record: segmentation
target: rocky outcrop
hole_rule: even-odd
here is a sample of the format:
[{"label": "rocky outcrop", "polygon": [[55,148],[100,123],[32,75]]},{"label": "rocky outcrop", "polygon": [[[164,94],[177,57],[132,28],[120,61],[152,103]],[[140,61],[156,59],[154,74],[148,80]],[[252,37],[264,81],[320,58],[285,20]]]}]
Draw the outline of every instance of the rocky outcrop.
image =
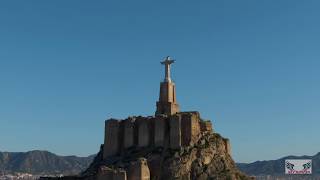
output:
[{"label": "rocky outcrop", "polygon": [[[214,179],[224,180],[252,179],[241,172],[237,169],[233,160],[225,146],[225,142],[229,141],[216,133],[211,133],[203,133],[197,143],[191,146],[182,147],[182,148],[174,150],[169,148],[144,148],[134,147],[121,156],[110,157],[104,160],[103,159],[101,154],[104,147],[102,147],[100,152],[94,161],[88,169],[82,173],[81,177],[90,179],[94,179],[102,173],[101,167],[107,167],[114,172],[119,172],[123,171],[130,172],[130,167],[132,170],[132,164],[139,162],[139,159],[144,158],[149,168],[151,179],[160,180],[164,179],[167,180],[191,180],[195,179],[199,180]],[[130,176],[128,173],[128,179],[130,180]]]},{"label": "rocky outcrop", "polygon": [[200,180],[213,179],[250,179],[239,171],[237,169],[233,160],[225,147],[225,143],[227,139],[225,139],[218,134],[206,134],[193,146],[182,148],[181,150],[174,152],[172,156],[168,157],[163,165],[163,171],[162,178],[170,177],[170,179],[196,179]]},{"label": "rocky outcrop", "polygon": [[211,121],[205,121],[200,118],[200,113],[196,111],[181,112],[176,99],[175,85],[170,78],[170,65],[175,61],[168,57],[160,63],[165,65],[165,77],[164,81],[160,83],[160,94],[155,116],[141,117],[143,116],[135,116],[120,120],[114,118],[105,121],[105,131],[104,144],[101,146],[100,151],[94,161],[86,171],[76,178],[91,180],[91,179],[106,180],[194,180],[216,179],[218,180],[230,179],[234,180],[251,178],[241,173],[236,167],[231,157],[231,148],[229,140],[214,132]]},{"label": "rocky outcrop", "polygon": [[130,117],[124,120],[111,119],[106,121],[106,125],[105,144],[101,145],[99,152],[87,170],[75,177],[66,177],[63,179],[107,180],[205,180],[210,179],[215,180],[242,180],[253,179],[238,170],[231,156],[231,148],[229,139],[223,137],[213,131],[211,121],[205,121],[201,119],[198,112],[193,111],[189,112],[180,112],[173,115],[166,116]]}]

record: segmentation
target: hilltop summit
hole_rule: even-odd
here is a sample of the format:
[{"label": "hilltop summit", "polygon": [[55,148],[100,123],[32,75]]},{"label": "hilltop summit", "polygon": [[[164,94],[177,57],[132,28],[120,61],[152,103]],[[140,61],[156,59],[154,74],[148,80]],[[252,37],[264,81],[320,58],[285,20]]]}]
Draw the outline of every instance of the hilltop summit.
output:
[{"label": "hilltop summit", "polygon": [[235,164],[231,156],[231,147],[229,139],[225,138],[214,132],[211,121],[201,119],[200,112],[194,111],[181,112],[177,102],[175,85],[170,76],[170,71],[171,64],[175,62],[169,57],[160,63],[165,65],[165,76],[164,81],[160,83],[160,88],[159,99],[156,104],[156,111],[154,116],[143,117],[141,116],[134,116],[121,120],[112,118],[105,121],[105,131],[104,144],[101,146],[100,151],[89,168],[80,175],[76,177],[67,177],[69,178],[108,180],[183,180],[230,179],[234,180],[241,179],[252,179],[237,169]]}]

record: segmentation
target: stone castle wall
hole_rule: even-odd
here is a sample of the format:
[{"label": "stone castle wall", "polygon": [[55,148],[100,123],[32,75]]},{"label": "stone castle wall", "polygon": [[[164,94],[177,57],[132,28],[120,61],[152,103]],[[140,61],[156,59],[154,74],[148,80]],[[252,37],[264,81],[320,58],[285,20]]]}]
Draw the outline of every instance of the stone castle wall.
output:
[{"label": "stone castle wall", "polygon": [[[125,170],[115,170],[108,167],[102,167],[98,170],[97,175],[98,176],[94,179],[99,180],[127,180],[127,174]],[[130,178],[129,180],[131,180]]]},{"label": "stone castle wall", "polygon": [[199,112],[180,112],[168,117],[167,116],[131,117],[124,120],[108,119],[105,123],[105,135],[103,157],[104,159],[111,156],[119,155],[127,149],[133,147],[137,147],[141,148],[146,147],[164,147],[166,146],[173,149],[178,149],[182,147],[191,145],[198,141],[201,132],[212,131],[212,126],[210,121],[201,121]]},{"label": "stone castle wall", "polygon": [[137,161],[132,163],[128,171],[128,180],[150,180],[150,171],[147,162],[147,160],[143,158],[141,158]]},{"label": "stone castle wall", "polygon": [[110,156],[117,154],[119,152],[120,140],[121,142],[120,135],[120,121],[115,119],[110,119],[105,122],[105,132],[104,149],[103,156],[104,158]]},{"label": "stone castle wall", "polygon": [[100,167],[98,170],[96,177],[92,179],[101,180],[150,180],[150,171],[148,166],[147,161],[145,158],[141,158],[136,161],[132,162],[131,163],[129,169],[116,168],[112,168],[104,166]]},{"label": "stone castle wall", "polygon": [[[149,180],[153,178],[165,177],[168,172],[159,170],[164,166],[168,165],[163,158],[163,152],[175,152],[175,155],[188,152],[189,156],[183,161],[195,161],[191,158],[199,158],[205,164],[212,164],[215,153],[220,153],[222,158],[227,158],[231,157],[231,148],[229,139],[223,138],[218,134],[213,133],[212,123],[209,121],[202,120],[198,112],[194,111],[190,112],[180,112],[170,116],[165,115],[142,117],[143,116],[133,117],[129,117],[123,120],[111,119],[105,121],[105,143],[103,147],[103,157],[101,160],[110,164],[99,168],[94,179],[103,180]],[[210,148],[205,150],[194,153],[192,148],[183,148],[185,147]],[[156,152],[153,156],[149,156],[150,152]],[[135,157],[126,158],[133,154]],[[181,168],[189,169],[182,165]],[[179,172],[184,172],[184,170],[179,170]],[[157,149],[161,146],[163,149]],[[212,141],[218,143],[210,143]],[[183,176],[182,179],[187,178]]]}]

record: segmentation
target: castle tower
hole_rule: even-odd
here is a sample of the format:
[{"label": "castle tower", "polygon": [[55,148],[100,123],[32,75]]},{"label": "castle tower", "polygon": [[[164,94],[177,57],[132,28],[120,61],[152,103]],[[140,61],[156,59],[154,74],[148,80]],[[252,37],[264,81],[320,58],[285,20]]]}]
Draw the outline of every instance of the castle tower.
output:
[{"label": "castle tower", "polygon": [[160,83],[160,90],[159,101],[156,102],[157,109],[155,114],[158,115],[162,114],[171,115],[176,113],[179,112],[179,106],[176,100],[176,96],[175,85],[171,80],[170,73],[170,65],[175,62],[168,56],[165,60],[160,63],[164,65],[165,65],[165,77],[164,81]]}]

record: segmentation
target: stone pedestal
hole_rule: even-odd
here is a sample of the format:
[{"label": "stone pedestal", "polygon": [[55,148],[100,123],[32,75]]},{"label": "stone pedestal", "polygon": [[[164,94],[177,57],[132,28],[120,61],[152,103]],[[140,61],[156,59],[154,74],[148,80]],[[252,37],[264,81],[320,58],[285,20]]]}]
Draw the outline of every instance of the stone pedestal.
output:
[{"label": "stone pedestal", "polygon": [[172,82],[161,82],[160,85],[160,91],[159,100],[156,105],[157,106],[156,115],[162,114],[171,115],[176,113],[179,112],[179,106],[176,101],[176,97],[175,84]]}]

